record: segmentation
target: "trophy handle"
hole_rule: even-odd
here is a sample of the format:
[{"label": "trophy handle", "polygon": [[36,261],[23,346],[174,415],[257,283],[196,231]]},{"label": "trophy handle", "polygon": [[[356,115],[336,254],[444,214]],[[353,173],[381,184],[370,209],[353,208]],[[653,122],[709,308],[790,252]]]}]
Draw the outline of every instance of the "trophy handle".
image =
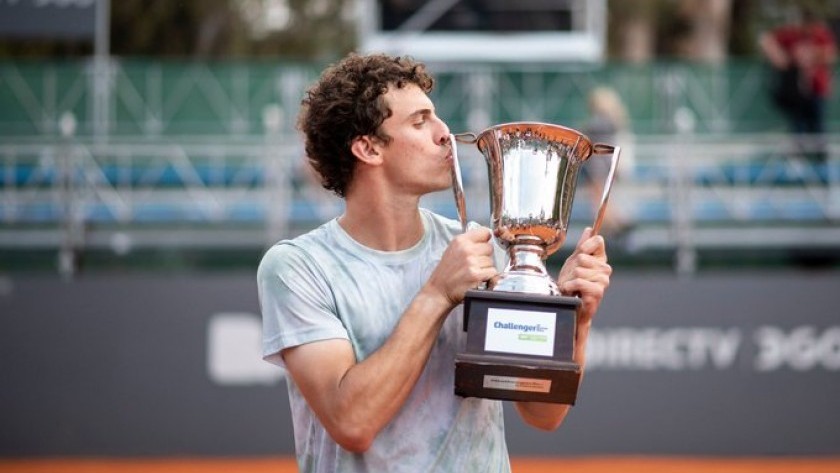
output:
[{"label": "trophy handle", "polygon": [[595,144],[593,147],[593,154],[612,154],[610,168],[605,182],[599,208],[593,226],[592,236],[599,234],[602,223],[605,216],[607,204],[610,194],[612,185],[615,179],[616,171],[620,156],[620,146],[615,146],[603,144]]},{"label": "trophy handle", "polygon": [[[458,158],[456,141],[458,135],[450,134],[450,144],[453,161],[452,164],[452,184],[457,212],[463,233],[467,231],[468,224],[465,199],[462,179],[460,166]],[[475,136],[473,133],[468,134]]]},{"label": "trophy handle", "polygon": [[467,144],[474,144],[478,141],[478,137],[475,133],[469,132],[463,132],[465,133],[451,134],[450,137],[454,145],[455,141]]}]

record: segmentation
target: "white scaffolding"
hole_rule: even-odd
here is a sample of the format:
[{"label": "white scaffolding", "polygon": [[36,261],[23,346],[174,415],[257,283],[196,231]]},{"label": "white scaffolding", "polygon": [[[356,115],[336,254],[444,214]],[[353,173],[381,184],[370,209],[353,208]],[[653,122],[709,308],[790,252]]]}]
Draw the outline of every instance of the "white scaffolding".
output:
[{"label": "white scaffolding", "polygon": [[[260,248],[340,213],[341,201],[319,189],[305,167],[301,142],[293,127],[302,92],[318,71],[313,66],[275,66],[143,63],[111,61],[104,98],[108,120],[103,133],[95,133],[98,114],[92,109],[92,67],[0,63],[0,101],[8,105],[0,119],[0,249],[54,249],[62,253],[66,272],[72,272],[74,255],[94,248],[124,252],[139,248]],[[576,69],[542,66],[503,67],[478,65],[437,66],[438,85],[434,93],[438,111],[455,131],[477,131],[501,121],[526,120],[552,121],[575,128],[587,90],[608,80],[642,118],[636,120],[635,167],[617,183],[611,202],[638,223],[627,241],[629,252],[673,251],[678,272],[693,273],[704,250],[731,248],[793,248],[840,249],[840,135],[795,140],[779,128],[757,134],[735,129],[765,114],[759,100],[764,67],[747,63],[734,74],[722,67],[690,68],[680,65],[643,69],[621,69],[615,75],[595,67]],[[484,165],[476,151],[464,150],[462,158],[470,215],[479,221],[489,213]],[[424,204],[455,217],[450,192],[429,195]],[[810,142],[824,143],[828,161],[814,164],[800,155]],[[589,211],[579,202],[574,224],[585,226]]]},{"label": "white scaffolding", "polygon": [[[192,143],[151,143],[121,140],[103,144],[81,140],[0,145],[3,182],[0,198],[0,248],[53,248],[70,253],[92,249],[111,249],[118,252],[147,247],[198,248],[209,249],[263,247],[279,239],[311,227],[341,212],[341,201],[321,191],[302,166],[302,150],[295,138],[254,141],[210,140]],[[637,225],[628,240],[629,250],[669,249],[675,252],[679,272],[694,272],[698,250],[728,248],[840,248],[840,140],[829,140],[829,164],[812,164],[791,150],[791,139],[785,135],[715,136],[640,136],[635,144],[635,168],[619,178],[611,202]],[[479,221],[486,220],[489,199],[483,160],[474,149],[461,151],[470,217]],[[423,203],[442,213],[455,216],[450,192],[430,195]],[[573,225],[583,225],[591,216],[580,188]]]}]

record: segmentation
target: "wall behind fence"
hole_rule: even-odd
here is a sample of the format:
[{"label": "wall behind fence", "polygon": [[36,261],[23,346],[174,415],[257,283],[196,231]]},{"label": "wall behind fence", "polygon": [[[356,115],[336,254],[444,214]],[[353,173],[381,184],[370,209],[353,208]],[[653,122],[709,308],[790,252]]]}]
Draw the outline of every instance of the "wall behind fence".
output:
[{"label": "wall behind fence", "polygon": [[[79,455],[274,455],[294,452],[285,386],[277,369],[259,360],[259,313],[254,274],[202,274],[173,276],[151,273],[142,275],[88,275],[70,283],[49,275],[5,276],[0,283],[0,456]],[[840,272],[796,272],[707,274],[686,280],[669,274],[617,271],[596,323],[589,354],[590,366],[577,405],[560,431],[548,434],[524,427],[507,405],[509,445],[512,453],[537,455],[582,454],[794,455],[840,454],[840,376],[840,323],[838,319]]]}]

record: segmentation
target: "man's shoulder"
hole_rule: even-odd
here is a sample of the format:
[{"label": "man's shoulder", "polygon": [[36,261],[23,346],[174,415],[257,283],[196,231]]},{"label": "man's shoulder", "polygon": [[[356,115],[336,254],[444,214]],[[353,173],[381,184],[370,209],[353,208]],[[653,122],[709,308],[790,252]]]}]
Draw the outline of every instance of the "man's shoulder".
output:
[{"label": "man's shoulder", "polygon": [[328,223],[308,232],[290,239],[285,239],[277,242],[267,249],[263,255],[260,264],[260,270],[273,270],[294,265],[307,264],[318,257],[318,253],[330,247]]},{"label": "man's shoulder", "polygon": [[422,208],[420,210],[424,216],[430,230],[439,233],[443,233],[450,237],[458,234],[462,232],[461,225],[459,221],[434,212],[428,209]]}]

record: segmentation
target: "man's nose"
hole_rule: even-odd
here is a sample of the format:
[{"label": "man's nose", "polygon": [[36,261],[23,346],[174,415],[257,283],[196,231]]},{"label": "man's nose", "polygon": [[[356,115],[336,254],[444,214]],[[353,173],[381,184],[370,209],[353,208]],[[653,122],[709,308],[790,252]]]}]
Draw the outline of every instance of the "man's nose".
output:
[{"label": "man's nose", "polygon": [[440,133],[438,141],[440,145],[445,145],[449,144],[451,133],[446,123],[441,120],[439,120],[441,127]]}]

